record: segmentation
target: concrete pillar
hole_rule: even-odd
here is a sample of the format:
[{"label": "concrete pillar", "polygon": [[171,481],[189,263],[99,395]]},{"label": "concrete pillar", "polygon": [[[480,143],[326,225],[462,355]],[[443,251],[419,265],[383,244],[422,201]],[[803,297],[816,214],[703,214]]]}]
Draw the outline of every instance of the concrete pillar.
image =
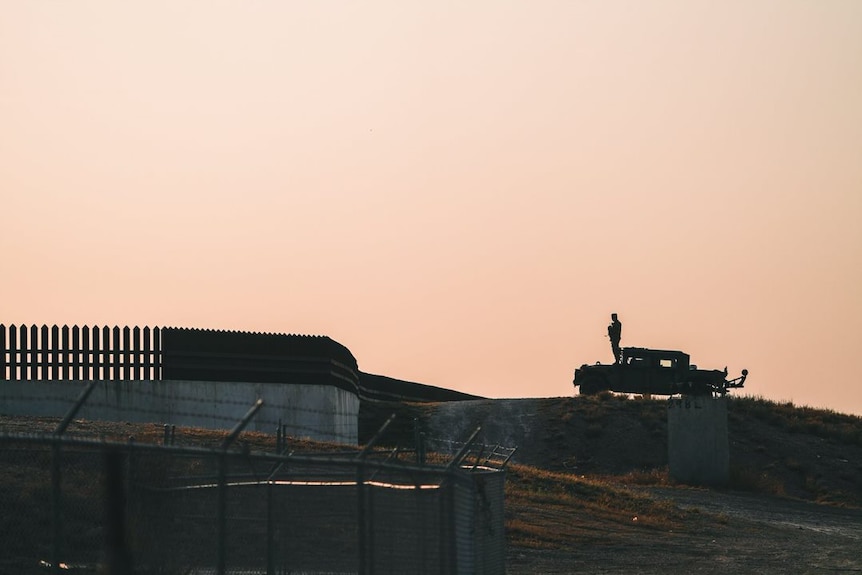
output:
[{"label": "concrete pillar", "polygon": [[726,485],[729,479],[729,451],[727,417],[727,401],[725,397],[717,398],[703,396],[695,397],[671,398],[668,402],[668,453],[670,477],[679,482],[688,484],[721,486]]}]

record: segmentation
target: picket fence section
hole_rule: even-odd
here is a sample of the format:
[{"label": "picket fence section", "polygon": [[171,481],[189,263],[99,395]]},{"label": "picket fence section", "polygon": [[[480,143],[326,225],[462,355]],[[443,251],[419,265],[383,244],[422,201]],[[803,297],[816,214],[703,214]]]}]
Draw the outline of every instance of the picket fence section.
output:
[{"label": "picket fence section", "polygon": [[18,381],[97,380],[158,380],[162,378],[161,328],[78,326],[20,326],[0,324],[0,380]]}]

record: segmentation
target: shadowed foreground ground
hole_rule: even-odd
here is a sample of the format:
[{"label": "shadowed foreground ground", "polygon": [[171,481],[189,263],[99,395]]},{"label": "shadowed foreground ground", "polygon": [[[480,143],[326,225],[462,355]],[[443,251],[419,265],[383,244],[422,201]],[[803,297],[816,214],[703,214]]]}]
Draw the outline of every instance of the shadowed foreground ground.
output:
[{"label": "shadowed foreground ground", "polygon": [[[744,398],[730,402],[731,486],[720,490],[672,485],[667,476],[665,403],[606,396],[465,402],[455,405],[364,405],[359,434],[367,439],[393,411],[399,416],[379,445],[410,445],[417,421],[428,434],[448,432],[450,437],[463,438],[462,430],[481,424],[486,431],[485,442],[494,442],[493,432],[506,434],[506,443],[520,447],[507,471],[506,504],[507,572],[514,575],[541,573],[766,573],[862,573],[862,418]],[[156,425],[74,421],[68,433],[160,442],[163,429]],[[52,430],[57,421],[37,418],[0,418],[3,431],[36,432]],[[177,429],[179,442],[216,446],[226,433],[202,430]],[[238,441],[252,449],[273,450],[275,437],[245,432]],[[27,478],[8,466],[0,472],[6,489],[14,489],[17,480],[24,494]],[[337,446],[290,440],[295,450],[345,449]],[[24,529],[31,516],[7,517],[16,530]],[[0,573],[13,573],[0,560]],[[437,417],[441,406],[447,410],[447,417]]]},{"label": "shadowed foreground ground", "polygon": [[[402,423],[418,419],[432,435],[447,429],[459,437],[481,424],[486,442],[519,447],[509,472],[506,505],[509,573],[837,573],[862,573],[862,418],[750,398],[733,398],[728,406],[732,480],[728,489],[714,490],[673,485],[667,477],[666,402],[607,395],[596,397],[474,401],[432,406],[399,406]],[[364,412],[366,427],[373,427],[371,409]]]}]

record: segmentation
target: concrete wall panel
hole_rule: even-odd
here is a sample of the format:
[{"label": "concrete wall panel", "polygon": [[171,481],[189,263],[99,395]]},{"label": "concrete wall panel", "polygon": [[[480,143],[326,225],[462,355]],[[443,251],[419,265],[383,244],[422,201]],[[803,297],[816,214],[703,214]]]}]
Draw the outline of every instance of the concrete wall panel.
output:
[{"label": "concrete wall panel", "polygon": [[[301,385],[277,383],[214,382],[166,380],[162,381],[100,381],[77,416],[81,419],[159,423],[215,429],[231,429],[260,397],[265,403],[246,429],[275,434],[280,419],[288,435],[342,443],[357,444],[359,400],[354,393],[332,386]],[[0,415],[63,417],[89,382],[83,381],[6,381],[0,384]]]},{"label": "concrete wall panel", "polygon": [[697,397],[683,397],[668,400],[668,451],[670,476],[677,481],[690,484],[723,485],[727,483],[729,478],[729,451],[727,417],[727,398]]}]

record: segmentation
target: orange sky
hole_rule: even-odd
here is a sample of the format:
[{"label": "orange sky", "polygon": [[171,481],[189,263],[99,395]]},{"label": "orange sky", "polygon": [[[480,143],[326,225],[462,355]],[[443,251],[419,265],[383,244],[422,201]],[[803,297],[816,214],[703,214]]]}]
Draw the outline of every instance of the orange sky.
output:
[{"label": "orange sky", "polygon": [[494,397],[572,395],[572,372],[579,364],[611,361],[605,330],[611,311],[621,314],[624,345],[682,349],[701,367],[752,371],[745,393],[862,415],[862,377],[855,367],[862,341],[862,3],[852,0],[500,2],[10,1],[0,4],[0,190],[2,194],[0,323],[157,325],[329,335],[351,349],[363,370]]}]

